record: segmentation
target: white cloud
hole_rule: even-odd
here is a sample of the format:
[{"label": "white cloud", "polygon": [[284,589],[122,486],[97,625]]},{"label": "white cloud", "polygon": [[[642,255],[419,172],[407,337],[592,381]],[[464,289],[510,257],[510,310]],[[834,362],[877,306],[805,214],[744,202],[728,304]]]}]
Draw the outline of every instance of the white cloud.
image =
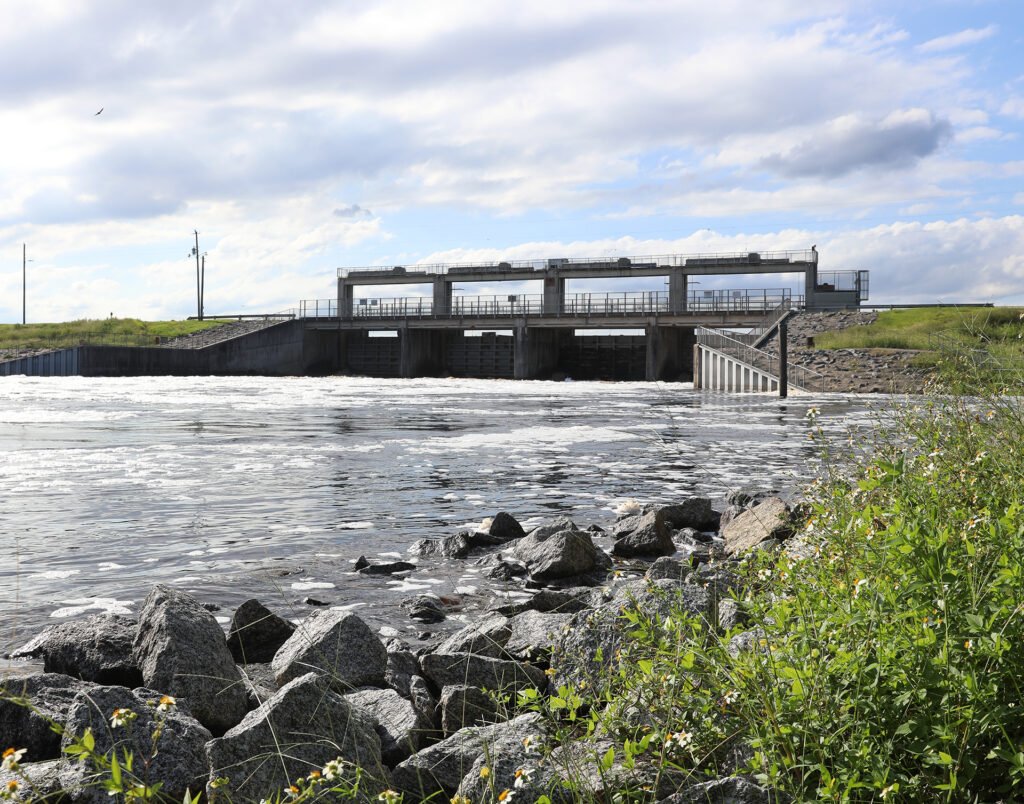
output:
[{"label": "white cloud", "polygon": [[998,27],[994,25],[989,25],[983,28],[970,28],[954,33],[934,38],[918,45],[918,50],[927,53],[943,52],[979,43],[993,37],[998,31]]}]

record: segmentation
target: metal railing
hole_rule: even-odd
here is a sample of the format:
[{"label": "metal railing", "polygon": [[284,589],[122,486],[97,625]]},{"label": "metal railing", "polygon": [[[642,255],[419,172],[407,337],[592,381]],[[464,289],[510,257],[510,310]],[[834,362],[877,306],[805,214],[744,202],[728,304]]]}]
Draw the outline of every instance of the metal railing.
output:
[{"label": "metal railing", "polygon": [[789,315],[793,308],[791,299],[786,298],[773,310],[767,314],[763,322],[746,333],[736,333],[736,339],[753,347],[760,347],[775,330],[781,321]]},{"label": "metal railing", "polygon": [[355,273],[376,273],[392,276],[410,273],[432,275],[475,273],[493,273],[534,271],[615,268],[702,267],[744,264],[755,266],[776,264],[783,265],[795,262],[817,263],[817,250],[801,250],[719,253],[674,254],[665,255],[584,257],[580,258],[559,258],[505,261],[488,261],[457,263],[430,263],[390,266],[338,267],[338,276],[343,278]]},{"label": "metal railing", "polygon": [[[672,311],[670,294],[666,291],[606,292],[579,293],[565,296],[560,310],[545,308],[543,294],[473,295],[456,296],[452,299],[449,313],[437,312],[430,297],[423,296],[360,298],[352,300],[351,318],[443,318],[553,316],[624,316],[644,314],[697,313],[736,313],[753,314],[777,310],[782,305],[802,304],[802,296],[793,297],[789,289],[723,289],[710,291],[691,291],[688,295],[685,311]],[[301,300],[295,314],[301,318],[334,318],[338,316],[337,299]]]},{"label": "metal railing", "polygon": [[[723,353],[764,373],[777,379],[780,377],[780,360],[778,356],[770,354],[719,330],[699,326],[696,330],[696,339],[698,344]],[[805,367],[788,363],[787,377],[789,385],[804,391],[823,392],[826,384],[824,375]]]}]

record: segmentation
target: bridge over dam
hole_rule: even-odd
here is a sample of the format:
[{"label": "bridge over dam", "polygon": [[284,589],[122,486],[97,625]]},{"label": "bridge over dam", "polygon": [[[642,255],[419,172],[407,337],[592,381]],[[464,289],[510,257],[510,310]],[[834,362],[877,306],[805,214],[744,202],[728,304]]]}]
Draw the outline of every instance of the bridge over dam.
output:
[{"label": "bridge over dam", "polygon": [[[781,309],[853,309],[868,297],[868,271],[819,272],[817,250],[800,251],[625,257],[610,259],[553,259],[513,262],[338,268],[336,298],[306,301],[277,318],[269,317],[260,330],[197,350],[145,348],[146,354],[90,351],[52,363],[75,365],[75,373],[96,375],[182,373],[265,374],[349,373],[385,377],[441,376],[532,379],[693,380],[697,328],[737,330],[761,327]],[[666,289],[568,293],[567,283],[577,280],[622,280],[663,276]],[[797,274],[786,288],[704,288],[696,277],[770,275]],[[465,284],[536,281],[540,293],[459,294]],[[371,296],[366,291],[405,285],[409,295]],[[17,372],[0,365],[0,375]]]}]

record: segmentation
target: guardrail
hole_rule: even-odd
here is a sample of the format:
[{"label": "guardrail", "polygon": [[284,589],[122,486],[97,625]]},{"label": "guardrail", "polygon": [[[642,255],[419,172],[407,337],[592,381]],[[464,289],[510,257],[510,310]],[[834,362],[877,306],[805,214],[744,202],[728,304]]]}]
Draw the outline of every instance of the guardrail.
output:
[{"label": "guardrail", "polygon": [[352,274],[373,272],[391,276],[409,273],[436,275],[471,273],[494,273],[532,271],[591,268],[672,267],[748,264],[754,266],[765,264],[786,264],[796,262],[817,263],[817,250],[764,251],[627,256],[612,256],[575,258],[557,258],[526,260],[437,263],[427,263],[406,265],[347,267],[338,268],[338,277],[344,278]]},{"label": "guardrail", "polygon": [[[564,297],[561,310],[545,310],[543,294],[526,294],[455,296],[452,300],[449,314],[436,313],[431,297],[382,297],[353,299],[351,318],[421,318],[516,317],[546,315],[571,317],[588,315],[619,316],[672,313],[670,295],[667,291],[637,291],[633,292],[578,293]],[[685,313],[757,313],[777,310],[782,304],[794,304],[794,298],[788,289],[725,289],[710,291],[693,291],[688,295]],[[338,316],[337,299],[301,300],[295,314],[301,318],[334,318]],[[801,305],[803,297],[798,295],[796,303]]]},{"label": "guardrail", "polygon": [[[697,343],[708,348],[717,350],[753,367],[768,375],[779,378],[781,365],[779,357],[763,351],[755,347],[719,330],[702,327],[697,327],[696,332]],[[825,391],[825,377],[819,373],[805,367],[787,363],[787,376],[789,385],[806,391],[819,392]]]}]

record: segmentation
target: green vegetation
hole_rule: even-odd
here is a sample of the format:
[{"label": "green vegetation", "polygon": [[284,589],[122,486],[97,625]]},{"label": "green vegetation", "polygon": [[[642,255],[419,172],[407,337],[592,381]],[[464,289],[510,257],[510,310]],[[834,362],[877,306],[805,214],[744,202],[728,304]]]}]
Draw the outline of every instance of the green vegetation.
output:
[{"label": "green vegetation", "polygon": [[998,357],[1021,358],[1022,348],[1020,321],[1024,308],[1010,307],[978,308],[945,308],[933,307],[896,310],[881,312],[873,324],[815,336],[815,346],[824,349],[858,348],[863,349],[893,349],[934,350],[953,347],[962,350],[983,349]]},{"label": "green vegetation", "polygon": [[116,345],[152,345],[157,338],[171,338],[199,331],[222,324],[220,320],[147,322],[130,318],[112,319],[85,319],[62,323],[26,324],[0,324],[0,350],[21,350],[61,348],[78,345],[82,343]]},{"label": "green vegetation", "polygon": [[[1024,453],[1016,445],[1024,443],[1021,376],[980,374],[970,382],[977,389],[998,378],[1000,387],[982,399],[948,395],[903,413],[894,426],[877,430],[870,459],[828,462],[833,476],[814,485],[801,537],[805,550],[751,556],[738,600],[750,620],[722,635],[680,609],[664,620],[643,611],[627,612],[635,640],[616,673],[577,705],[592,733],[617,734],[622,757],[645,751],[663,772],[717,775],[736,766],[797,801],[1016,801],[1024,788],[1024,721],[1020,716],[1024,680]],[[628,706],[647,713],[642,726],[628,716]],[[597,700],[627,704],[598,707]]]}]

